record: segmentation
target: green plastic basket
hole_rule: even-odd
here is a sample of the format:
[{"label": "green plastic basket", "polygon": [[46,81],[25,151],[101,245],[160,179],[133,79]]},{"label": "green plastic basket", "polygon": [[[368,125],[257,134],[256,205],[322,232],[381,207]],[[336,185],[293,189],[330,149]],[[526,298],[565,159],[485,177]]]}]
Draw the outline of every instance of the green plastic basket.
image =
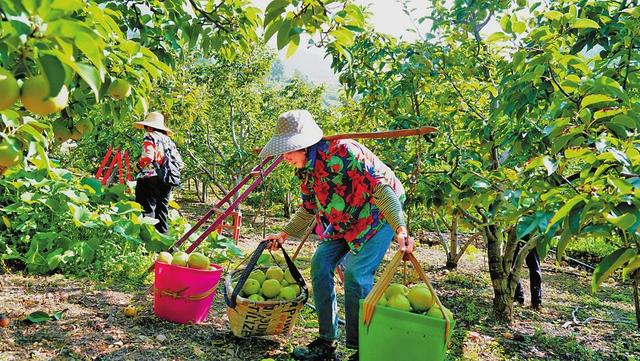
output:
[{"label": "green plastic basket", "polygon": [[363,325],[363,299],[360,303],[359,328],[359,353],[360,361],[439,361],[444,360],[453,329],[456,321],[451,320],[449,333],[446,343],[444,337],[446,321],[429,316],[404,311],[384,306],[376,306],[369,327]]}]

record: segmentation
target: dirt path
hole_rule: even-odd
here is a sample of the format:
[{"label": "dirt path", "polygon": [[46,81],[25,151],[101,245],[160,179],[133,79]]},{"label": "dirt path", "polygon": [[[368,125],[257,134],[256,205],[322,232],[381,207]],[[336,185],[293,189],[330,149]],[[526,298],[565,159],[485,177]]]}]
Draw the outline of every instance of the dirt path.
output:
[{"label": "dirt path", "polygon": [[[122,286],[108,286],[83,279],[70,279],[60,275],[38,277],[10,274],[0,276],[0,312],[6,312],[12,321],[8,328],[0,329],[0,361],[13,360],[259,360],[267,359],[288,360],[292,347],[309,342],[317,332],[317,321],[313,312],[307,307],[291,335],[242,339],[234,337],[229,331],[224,300],[217,294],[208,321],[199,325],[178,325],[156,318],[153,314],[153,298],[145,294],[143,287],[128,291]],[[634,318],[629,285],[608,282],[596,295],[590,294],[590,277],[580,270],[566,268],[559,270],[550,262],[544,263],[544,309],[541,314],[520,306],[515,309],[515,322],[509,327],[495,324],[490,317],[492,295],[484,252],[472,247],[462,260],[457,271],[444,270],[444,256],[439,246],[422,246],[416,252],[444,302],[454,313],[457,323],[448,360],[640,360],[640,334],[630,321]],[[30,324],[22,320],[33,311],[64,311],[63,319],[37,324]],[[240,247],[249,252],[254,249],[261,235],[258,229],[246,229]],[[315,247],[310,241],[304,248],[298,261],[308,280],[308,261]],[[126,317],[121,310],[127,305],[136,305],[140,310],[136,317]],[[573,312],[581,322],[590,317],[606,320],[624,320],[615,322],[594,321],[587,324],[573,324]],[[292,253],[295,244],[288,244]],[[525,279],[524,286],[528,292],[528,283]]]}]

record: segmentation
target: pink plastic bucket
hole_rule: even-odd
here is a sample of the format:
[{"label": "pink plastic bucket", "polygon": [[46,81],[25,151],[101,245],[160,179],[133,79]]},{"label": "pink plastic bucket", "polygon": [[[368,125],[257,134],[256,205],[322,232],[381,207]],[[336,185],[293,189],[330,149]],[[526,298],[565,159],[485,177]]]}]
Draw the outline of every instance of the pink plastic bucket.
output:
[{"label": "pink plastic bucket", "polygon": [[185,324],[202,322],[207,318],[211,304],[215,295],[215,291],[222,274],[222,266],[211,264],[212,270],[202,270],[178,266],[164,263],[156,262],[155,267],[154,302],[154,312],[156,316],[174,322]]}]

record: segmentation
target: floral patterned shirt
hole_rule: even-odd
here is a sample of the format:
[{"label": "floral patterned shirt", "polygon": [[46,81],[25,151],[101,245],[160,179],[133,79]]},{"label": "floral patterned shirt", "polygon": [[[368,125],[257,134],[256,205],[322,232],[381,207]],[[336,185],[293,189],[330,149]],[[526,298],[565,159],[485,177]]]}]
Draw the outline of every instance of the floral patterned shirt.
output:
[{"label": "floral patterned shirt", "polygon": [[317,213],[330,223],[324,235],[330,239],[344,239],[348,244],[353,254],[357,253],[364,243],[374,235],[385,223],[381,210],[375,205],[373,195],[375,186],[388,184],[394,191],[402,203],[405,197],[404,188],[391,170],[365,146],[353,140],[338,140],[330,141],[323,140],[310,147],[307,154],[308,162],[299,174],[301,178],[302,207],[310,213]]}]

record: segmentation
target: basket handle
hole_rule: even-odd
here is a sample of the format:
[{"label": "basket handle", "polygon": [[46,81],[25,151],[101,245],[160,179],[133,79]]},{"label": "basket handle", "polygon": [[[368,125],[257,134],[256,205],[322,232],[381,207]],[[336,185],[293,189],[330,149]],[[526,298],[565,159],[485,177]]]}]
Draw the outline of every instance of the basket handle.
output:
[{"label": "basket handle", "polygon": [[447,340],[450,329],[450,322],[449,318],[443,309],[443,306],[438,297],[428,278],[424,272],[419,262],[412,253],[407,254],[399,250],[389,263],[377,282],[372,289],[363,302],[363,322],[364,326],[368,327],[371,321],[377,303],[384,293],[401,261],[406,258],[413,264],[414,268],[418,273],[420,277],[425,283],[434,297],[446,323],[444,336],[446,349],[448,343]]},{"label": "basket handle", "polygon": [[[227,292],[223,292],[226,304],[231,308],[235,308],[236,306],[237,297],[242,289],[246,281],[257,264],[259,258],[268,245],[268,241],[262,240],[252,255],[249,261],[243,271],[235,287],[232,292],[231,298],[229,298]],[[280,247],[283,253],[284,258],[290,271],[292,276],[303,292],[308,295],[307,285],[295,264],[291,259],[284,248]]]}]

